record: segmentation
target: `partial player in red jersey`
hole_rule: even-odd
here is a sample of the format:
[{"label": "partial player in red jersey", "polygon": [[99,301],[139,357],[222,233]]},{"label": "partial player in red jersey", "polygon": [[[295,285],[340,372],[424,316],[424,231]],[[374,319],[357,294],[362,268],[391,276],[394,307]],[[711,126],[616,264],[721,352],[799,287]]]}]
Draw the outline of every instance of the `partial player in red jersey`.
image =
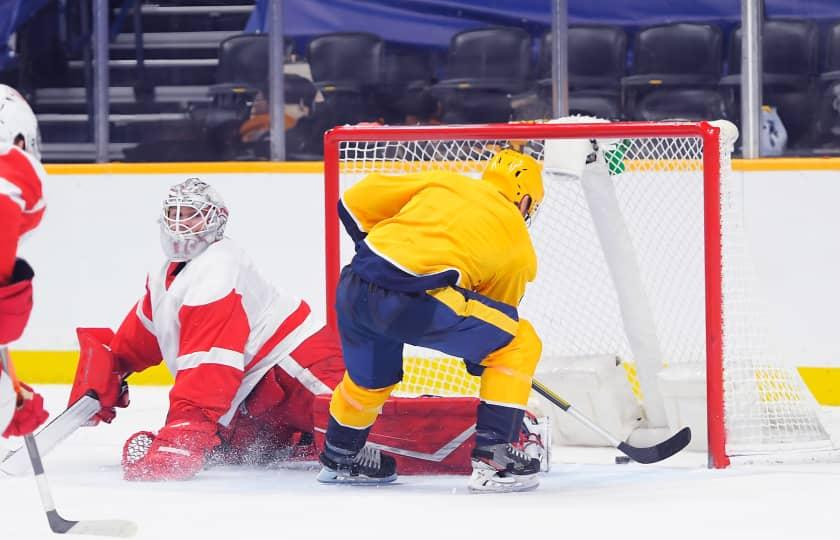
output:
[{"label": "partial player in red jersey", "polygon": [[135,434],[126,442],[123,455],[124,477],[130,480],[166,480],[190,478],[202,469],[208,458],[225,462],[249,462],[276,459],[296,444],[303,446],[313,430],[312,408],[315,395],[331,393],[344,371],[337,338],[313,322],[307,303],[272,286],[262,277],[246,254],[224,233],[229,211],[218,193],[204,181],[192,178],[172,187],[163,204],[159,232],[166,261],[148,274],[145,293],[132,309],[115,334],[109,329],[79,329],[80,360],[69,403],[93,390],[103,406],[96,418],[109,422],[114,418],[115,408],[128,406],[126,376],[164,361],[175,377],[165,424],[156,434],[146,431]]},{"label": "partial player in red jersey", "polygon": [[11,87],[0,85],[0,349],[3,359],[3,368],[0,372],[0,432],[3,437],[28,435],[48,417],[43,407],[43,399],[29,387],[14,379],[14,372],[6,353],[6,346],[21,336],[28,321],[33,303],[32,286],[33,270],[26,261],[17,257],[18,246],[22,237],[40,223],[45,207],[42,195],[42,182],[46,175],[40,161],[38,126],[36,117],[23,97]]}]

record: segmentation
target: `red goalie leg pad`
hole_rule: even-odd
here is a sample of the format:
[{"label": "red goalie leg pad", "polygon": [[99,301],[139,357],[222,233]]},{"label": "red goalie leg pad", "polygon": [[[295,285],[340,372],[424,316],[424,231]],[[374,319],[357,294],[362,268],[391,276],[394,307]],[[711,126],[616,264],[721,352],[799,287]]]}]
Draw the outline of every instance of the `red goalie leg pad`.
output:
[{"label": "red goalie leg pad", "polygon": [[[265,464],[283,460],[311,460],[316,455],[309,436],[313,430],[312,419],[313,402],[315,397],[310,390],[276,365],[256,386],[239,408],[229,426],[220,428],[219,435],[223,443],[214,453],[212,462],[231,463]],[[339,365],[343,374],[343,365]]]},{"label": "red goalie leg pad", "polygon": [[[470,454],[474,445],[477,398],[461,397],[428,397],[406,398],[392,397],[386,402],[380,415],[372,427],[368,442],[376,444],[397,460],[397,471],[401,474],[470,474],[472,470]],[[320,452],[323,448],[325,433],[329,417],[330,396],[317,396],[314,409],[316,444]]]}]

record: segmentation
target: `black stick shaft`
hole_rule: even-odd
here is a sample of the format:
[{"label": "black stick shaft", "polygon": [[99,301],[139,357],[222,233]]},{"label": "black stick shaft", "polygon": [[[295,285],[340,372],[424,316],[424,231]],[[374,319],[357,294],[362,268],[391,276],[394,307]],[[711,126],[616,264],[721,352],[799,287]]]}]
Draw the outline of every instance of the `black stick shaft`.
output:
[{"label": "black stick shaft", "polygon": [[649,447],[636,447],[619,440],[579,411],[549,388],[537,380],[532,379],[532,388],[541,395],[589,428],[603,437],[612,446],[640,463],[654,463],[667,458],[678,452],[687,446],[691,439],[691,431],[687,426],[665,441]]}]

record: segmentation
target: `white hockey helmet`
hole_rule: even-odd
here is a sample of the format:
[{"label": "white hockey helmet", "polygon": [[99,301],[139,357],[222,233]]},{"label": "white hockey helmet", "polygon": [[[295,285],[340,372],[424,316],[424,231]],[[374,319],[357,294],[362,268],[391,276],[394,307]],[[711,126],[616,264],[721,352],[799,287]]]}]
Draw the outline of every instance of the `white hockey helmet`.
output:
[{"label": "white hockey helmet", "polygon": [[161,231],[160,239],[163,250],[169,260],[179,262],[191,260],[202,253],[211,244],[223,238],[228,216],[228,210],[221,196],[210,185],[198,178],[189,178],[184,181],[171,187],[163,203],[160,225]]},{"label": "white hockey helmet", "polygon": [[40,145],[40,138],[37,118],[23,96],[13,88],[6,85],[0,84],[0,143],[8,143],[13,144],[22,138],[25,144],[25,150],[37,159],[41,160]]}]

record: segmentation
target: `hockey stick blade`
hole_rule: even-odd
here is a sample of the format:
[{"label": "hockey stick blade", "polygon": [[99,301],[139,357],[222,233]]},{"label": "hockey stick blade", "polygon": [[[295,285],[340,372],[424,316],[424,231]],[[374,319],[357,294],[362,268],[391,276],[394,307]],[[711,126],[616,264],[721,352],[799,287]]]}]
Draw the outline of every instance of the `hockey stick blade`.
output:
[{"label": "hockey stick blade", "polygon": [[52,531],[59,534],[80,534],[115,537],[131,537],[136,533],[137,527],[134,523],[122,520],[89,520],[77,521],[67,520],[60,516],[56,509],[43,467],[41,459],[34,436],[30,434],[23,437],[29,455],[36,483],[49,526]]},{"label": "hockey stick blade", "polygon": [[686,447],[691,442],[691,431],[689,427],[685,427],[668,439],[655,445],[648,447],[635,447],[623,441],[616,447],[621,451],[635,461],[645,464],[656,463],[672,456]]},{"label": "hockey stick blade", "polygon": [[658,462],[670,457],[685,448],[691,441],[691,428],[685,427],[668,439],[653,446],[647,447],[636,447],[618,439],[598,425],[545,385],[534,378],[531,383],[533,389],[552,403],[576,419],[591,430],[600,435],[614,447],[639,463],[648,464]]},{"label": "hockey stick blade", "polygon": [[75,534],[112,537],[127,538],[134,536],[138,529],[137,525],[133,522],[122,520],[87,520],[77,521],[67,520],[63,518],[54,510],[47,513],[47,517],[50,528],[54,533],[61,534]]}]

